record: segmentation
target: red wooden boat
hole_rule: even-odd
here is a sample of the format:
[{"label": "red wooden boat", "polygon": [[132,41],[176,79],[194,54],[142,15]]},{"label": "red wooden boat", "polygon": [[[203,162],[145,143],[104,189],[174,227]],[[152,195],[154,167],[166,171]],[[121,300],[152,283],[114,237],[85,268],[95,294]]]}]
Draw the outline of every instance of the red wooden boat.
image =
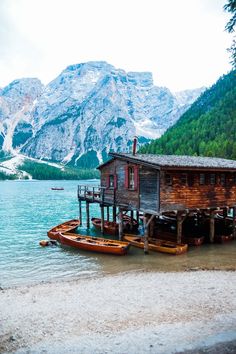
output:
[{"label": "red wooden boat", "polygon": [[54,227],[47,232],[48,237],[51,239],[59,241],[59,237],[58,233],[61,232],[65,232],[74,231],[80,224],[80,220],[78,219],[73,219],[68,221],[67,221]]},{"label": "red wooden boat", "polygon": [[58,233],[61,244],[65,245],[88,251],[103,253],[118,255],[125,255],[128,251],[130,244],[129,242],[125,242],[107,239],[95,237],[85,236],[77,234],[69,233]]},{"label": "red wooden boat", "polygon": [[[118,234],[119,227],[118,223],[110,221],[105,220],[104,223],[104,233],[112,235],[114,235]],[[129,216],[125,215],[123,217],[123,226],[124,232],[131,232],[132,227],[131,220],[131,219]],[[92,218],[91,220],[93,225],[96,229],[101,230],[101,219],[99,218]],[[137,232],[139,226],[137,220],[135,219],[133,219],[133,229],[132,231]]]}]

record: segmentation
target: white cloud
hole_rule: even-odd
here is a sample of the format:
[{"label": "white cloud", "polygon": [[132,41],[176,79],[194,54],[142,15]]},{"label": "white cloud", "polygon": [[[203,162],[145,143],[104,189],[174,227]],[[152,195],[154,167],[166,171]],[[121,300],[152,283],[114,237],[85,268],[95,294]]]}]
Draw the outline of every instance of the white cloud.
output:
[{"label": "white cloud", "polygon": [[127,71],[152,71],[156,84],[166,86],[173,90],[198,87],[211,84],[221,75],[229,69],[227,48],[230,44],[231,37],[223,30],[228,18],[222,8],[224,4],[223,0],[172,0],[166,1],[156,0],[25,0],[1,0],[1,11],[6,35],[0,38],[0,47],[4,48],[0,61],[0,86],[5,85],[12,80],[19,77],[28,76],[38,77],[45,83],[53,79],[68,65],[91,60],[104,60]]}]

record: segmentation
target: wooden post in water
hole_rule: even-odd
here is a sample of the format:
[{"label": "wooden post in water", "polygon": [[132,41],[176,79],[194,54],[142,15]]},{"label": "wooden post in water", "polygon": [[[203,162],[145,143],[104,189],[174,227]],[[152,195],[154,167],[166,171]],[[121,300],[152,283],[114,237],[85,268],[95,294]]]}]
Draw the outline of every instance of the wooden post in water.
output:
[{"label": "wooden post in water", "polygon": [[131,221],[131,231],[133,231],[134,215],[134,213],[132,209],[130,213]]},{"label": "wooden post in water", "polygon": [[184,220],[184,219],[181,213],[178,212],[177,215],[177,244],[181,244],[182,238],[182,224]]},{"label": "wooden post in water", "polygon": [[101,233],[104,234],[104,207],[105,206],[101,205]]},{"label": "wooden post in water", "polygon": [[86,222],[88,230],[90,227],[90,218],[89,207],[89,203],[90,202],[86,201]]},{"label": "wooden post in water", "polygon": [[144,228],[144,253],[147,254],[149,253],[149,249],[148,240],[149,234],[148,219],[147,214],[144,214],[144,220],[143,218]]},{"label": "wooden post in water", "polygon": [[210,213],[210,231],[209,238],[211,243],[215,242],[214,241],[215,233],[215,216],[214,211],[213,209]]},{"label": "wooden post in water", "polygon": [[110,218],[109,207],[110,206],[107,206],[107,220],[108,222]]},{"label": "wooden post in water", "polygon": [[137,209],[136,214],[136,219],[139,226],[139,211]]},{"label": "wooden post in water", "polygon": [[233,234],[235,241],[236,239],[236,206],[234,206],[233,209]]},{"label": "wooden post in water", "polygon": [[80,225],[82,225],[82,202],[80,198],[79,200],[79,215]]},{"label": "wooden post in water", "polygon": [[149,230],[150,234],[150,237],[153,238],[154,237],[155,225],[155,215],[150,222],[150,227],[149,228],[150,232]]},{"label": "wooden post in water", "polygon": [[119,208],[119,240],[122,241],[123,239],[123,209],[121,208]]},{"label": "wooden post in water", "polygon": [[116,222],[116,208],[117,207],[113,206],[113,222]]}]

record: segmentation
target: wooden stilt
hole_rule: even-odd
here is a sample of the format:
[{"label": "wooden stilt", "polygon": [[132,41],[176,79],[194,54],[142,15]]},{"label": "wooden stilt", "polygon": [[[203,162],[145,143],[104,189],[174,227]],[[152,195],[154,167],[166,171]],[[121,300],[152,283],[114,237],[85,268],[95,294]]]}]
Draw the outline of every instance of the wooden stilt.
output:
[{"label": "wooden stilt", "polygon": [[137,209],[136,214],[136,219],[139,225],[139,211]]},{"label": "wooden stilt", "polygon": [[210,231],[209,238],[211,243],[215,242],[214,241],[215,233],[215,216],[214,211],[211,211],[210,214]]},{"label": "wooden stilt", "polygon": [[149,253],[149,246],[148,241],[150,233],[149,234],[150,224],[153,220],[155,216],[156,215],[152,215],[150,218],[148,214],[144,214],[144,253],[147,254]]},{"label": "wooden stilt", "polygon": [[110,217],[109,214],[109,206],[107,206],[107,220],[108,222]]},{"label": "wooden stilt", "polygon": [[116,222],[116,208],[117,207],[113,206],[113,222]]},{"label": "wooden stilt", "polygon": [[82,226],[82,202],[79,198],[79,217],[80,223]]},{"label": "wooden stilt", "polygon": [[154,237],[155,227],[155,215],[150,223],[149,231],[150,233],[150,237],[153,238]]},{"label": "wooden stilt", "polygon": [[105,206],[101,205],[101,233],[104,234],[104,207]]},{"label": "wooden stilt", "polygon": [[123,211],[120,207],[119,209],[119,240],[122,241],[123,239]]},{"label": "wooden stilt", "polygon": [[233,234],[235,241],[236,239],[236,206],[234,206],[233,209]]},{"label": "wooden stilt", "polygon": [[183,215],[181,213],[177,213],[177,244],[181,244],[182,238],[182,224],[184,220]]},{"label": "wooden stilt", "polygon": [[134,217],[134,213],[132,209],[130,213],[131,221],[131,231],[133,231],[133,225]]},{"label": "wooden stilt", "polygon": [[144,220],[143,218],[144,226],[144,254],[148,254],[149,253],[149,249],[148,240],[149,234],[148,221],[148,217],[145,213],[144,216]]},{"label": "wooden stilt", "polygon": [[86,220],[87,228],[90,228],[90,216],[89,213],[90,215],[89,210],[89,203],[90,202],[86,201]]}]

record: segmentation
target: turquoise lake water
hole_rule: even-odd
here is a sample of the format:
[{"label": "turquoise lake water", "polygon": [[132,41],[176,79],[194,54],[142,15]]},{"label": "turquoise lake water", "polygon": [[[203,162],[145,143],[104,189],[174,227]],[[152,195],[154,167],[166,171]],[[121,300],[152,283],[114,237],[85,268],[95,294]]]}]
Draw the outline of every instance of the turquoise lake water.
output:
[{"label": "turquoise lake water", "polygon": [[[223,245],[207,245],[190,248],[187,254],[179,256],[173,256],[152,252],[148,255],[144,255],[142,250],[131,248],[128,255],[121,257],[109,255],[90,253],[60,246],[43,248],[39,246],[39,241],[47,238],[47,230],[64,221],[78,217],[77,185],[82,184],[98,185],[99,181],[6,181],[0,182],[0,248],[1,252],[0,263],[0,286],[4,287],[25,284],[31,284],[43,281],[52,281],[92,276],[104,273],[116,273],[121,271],[142,270],[177,271],[188,267],[209,266],[216,267],[220,266],[227,267],[235,266],[236,260],[236,241]],[[98,204],[91,204],[90,216],[100,216],[100,209]],[[63,187],[64,191],[52,191],[50,187]],[[82,226],[81,233],[86,233],[86,229]],[[89,233],[94,234],[95,232],[92,227]],[[85,207],[83,207],[84,219],[85,222]]]}]

